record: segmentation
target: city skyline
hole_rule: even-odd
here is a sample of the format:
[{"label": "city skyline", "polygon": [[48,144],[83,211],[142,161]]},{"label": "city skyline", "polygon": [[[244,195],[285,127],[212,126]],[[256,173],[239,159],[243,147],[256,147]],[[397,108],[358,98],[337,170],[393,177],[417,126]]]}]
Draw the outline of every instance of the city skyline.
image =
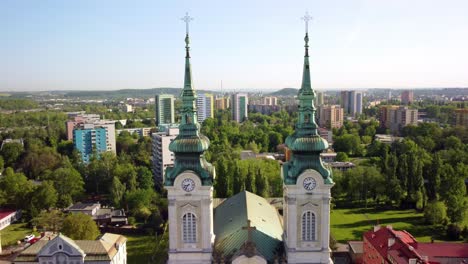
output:
[{"label": "city skyline", "polygon": [[157,3],[150,1],[139,1],[134,5],[121,1],[82,1],[75,3],[55,1],[4,1],[0,3],[0,27],[6,39],[0,43],[0,91],[77,90],[96,90],[139,89],[161,87],[182,87],[185,24],[179,19],[187,12],[196,19],[191,24],[191,51],[196,90],[221,91],[221,82],[225,91],[254,89],[261,90],[276,90],[288,87],[300,87],[303,50],[304,24],[300,19],[307,10],[313,19],[309,26],[312,85],[317,90],[383,88],[412,89],[423,88],[468,87],[468,77],[465,73],[468,65],[468,20],[463,11],[468,9],[468,3],[463,1],[400,1],[384,2],[355,0],[322,2],[298,1],[291,3],[271,1],[223,3],[213,1]]}]

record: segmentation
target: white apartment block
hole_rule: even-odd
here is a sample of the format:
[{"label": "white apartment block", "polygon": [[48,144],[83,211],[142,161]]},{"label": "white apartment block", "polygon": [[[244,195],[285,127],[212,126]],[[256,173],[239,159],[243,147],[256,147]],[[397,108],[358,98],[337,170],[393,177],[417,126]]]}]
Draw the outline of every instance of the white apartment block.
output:
[{"label": "white apartment block", "polygon": [[201,124],[203,123],[205,119],[214,117],[214,97],[212,94],[206,93],[200,93],[202,94],[198,94],[197,101],[197,121]]},{"label": "white apartment block", "polygon": [[168,128],[166,132],[160,132],[152,134],[153,142],[152,153],[153,173],[156,184],[161,185],[163,181],[166,168],[174,165],[175,156],[173,152],[169,151],[169,145],[176,137],[179,133],[179,128]]}]

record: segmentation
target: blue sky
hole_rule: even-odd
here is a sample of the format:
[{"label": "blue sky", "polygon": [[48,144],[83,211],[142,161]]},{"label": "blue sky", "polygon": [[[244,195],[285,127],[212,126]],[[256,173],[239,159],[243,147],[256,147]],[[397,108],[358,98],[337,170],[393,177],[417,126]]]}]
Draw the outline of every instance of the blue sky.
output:
[{"label": "blue sky", "polygon": [[218,1],[199,0],[195,1],[152,1],[84,0],[74,1],[0,0],[0,91],[22,90],[111,89],[167,87],[181,87],[183,83],[185,25],[180,19],[187,11],[195,18],[191,25],[191,53],[195,88],[219,90],[222,79],[224,90],[247,89],[276,89],[299,86],[302,74],[304,25],[300,18],[307,10],[314,18],[309,27],[312,79],[313,87],[318,89],[371,88],[468,87],[468,1],[462,0],[350,0],[256,1],[252,0]]}]

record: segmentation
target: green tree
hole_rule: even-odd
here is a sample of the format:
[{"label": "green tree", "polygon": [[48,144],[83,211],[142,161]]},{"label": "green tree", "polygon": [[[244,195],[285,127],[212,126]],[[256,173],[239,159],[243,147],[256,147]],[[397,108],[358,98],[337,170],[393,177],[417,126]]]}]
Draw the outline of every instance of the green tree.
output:
[{"label": "green tree", "polygon": [[65,216],[61,210],[54,210],[46,211],[48,210],[43,210],[38,216],[33,219],[32,223],[37,226],[42,228],[42,229],[47,231],[58,232],[62,227]]},{"label": "green tree", "polygon": [[123,197],[126,191],[126,187],[122,184],[118,178],[119,177],[113,177],[113,179],[110,192],[112,202],[115,207],[119,207],[121,206]]},{"label": "green tree", "polygon": [[135,190],[137,186],[137,173],[133,164],[129,163],[118,163],[114,169],[113,174],[116,177],[126,186],[127,190]]},{"label": "green tree", "polygon": [[426,173],[428,182],[426,187],[428,198],[431,200],[437,200],[440,192],[441,177],[440,179],[440,172],[443,162],[440,155],[441,154],[435,153],[432,158],[432,162],[428,167],[428,169]]},{"label": "green tree", "polygon": [[140,166],[138,167],[137,168],[137,184],[138,188],[143,189],[153,189],[154,187],[154,182],[153,175],[150,169],[147,169],[149,168],[144,166]]},{"label": "green tree", "polygon": [[106,152],[101,154],[99,159],[93,157],[88,165],[86,169],[86,189],[90,192],[94,192],[99,195],[103,190],[108,191],[114,175],[113,173],[117,163],[118,162],[116,156],[110,152]]},{"label": "green tree", "polygon": [[23,145],[19,143],[13,142],[14,143],[10,143],[4,144],[0,152],[4,159],[5,166],[8,167],[14,167],[15,164],[22,154],[24,150]]},{"label": "green tree", "polygon": [[137,189],[132,191],[127,191],[126,196],[127,207],[130,211],[130,213],[138,219],[143,220],[145,223],[151,215],[151,210],[153,206],[152,202],[158,197],[155,191],[151,189]]},{"label": "green tree", "polygon": [[0,174],[3,172],[4,168],[4,160],[2,156],[0,156]]},{"label": "green tree", "polygon": [[216,197],[222,198],[226,198],[232,196],[232,180],[231,175],[232,175],[229,171],[228,173],[228,168],[226,167],[227,163],[226,158],[222,157],[216,161],[216,165],[215,167],[217,172],[216,173],[217,178],[215,184],[215,191]]},{"label": "green tree", "polygon": [[432,201],[427,204],[424,210],[424,217],[427,223],[435,225],[442,224],[443,224],[445,220],[447,217],[447,208],[443,202],[437,201]]},{"label": "green tree", "polygon": [[43,210],[48,210],[51,208],[55,207],[58,200],[58,194],[54,187],[53,183],[49,181],[43,181],[40,185],[36,187],[31,196],[32,197],[31,206],[31,216],[33,217]]},{"label": "green tree", "polygon": [[336,161],[343,162],[349,161],[349,159],[348,155],[344,152],[338,152],[336,156]]},{"label": "green tree", "polygon": [[21,173],[15,173],[11,167],[6,169],[2,178],[0,178],[0,189],[3,190],[3,196],[5,200],[5,203],[19,209],[24,209],[28,208],[30,201],[30,195],[32,192],[34,187],[31,181],[29,181],[25,175]]},{"label": "green tree", "polygon": [[74,213],[65,217],[61,230],[64,234],[72,239],[77,240],[95,240],[100,234],[99,230],[97,225],[91,216],[85,214],[79,213]]},{"label": "green tree", "polygon": [[269,195],[269,185],[267,180],[263,174],[260,168],[258,168],[255,175],[255,182],[256,194],[262,197],[268,197]]},{"label": "green tree", "polygon": [[58,194],[57,206],[61,208],[67,207],[73,203],[79,197],[83,194],[84,190],[84,182],[81,175],[77,170],[72,167],[63,167],[55,170],[44,178],[53,182]]}]

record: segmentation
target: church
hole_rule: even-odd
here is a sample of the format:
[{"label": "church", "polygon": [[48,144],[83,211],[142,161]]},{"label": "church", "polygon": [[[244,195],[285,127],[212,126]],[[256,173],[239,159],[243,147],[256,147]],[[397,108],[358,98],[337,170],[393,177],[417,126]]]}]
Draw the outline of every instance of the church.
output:
[{"label": "church", "polygon": [[190,58],[190,43],[188,23],[191,19],[188,15],[183,18],[187,24],[184,86],[181,97],[183,103],[181,113],[180,133],[168,147],[175,155],[174,167],[168,167],[164,177],[164,187],[168,193],[169,243],[169,264],[221,263],[331,263],[329,243],[330,229],[330,191],[333,184],[331,170],[322,163],[319,153],[328,148],[328,142],[319,136],[315,119],[316,110],[313,103],[316,94],[311,87],[309,63],[307,22],[311,19],[307,14],[304,18],[306,23],[305,44],[302,84],[298,94],[298,120],[293,134],[286,138],[286,144],[292,153],[291,159],[282,166],[281,171],[283,182],[283,215],[266,199],[246,191],[241,192],[227,199],[213,199],[213,184],[217,177],[224,177],[215,173],[215,168],[204,158],[204,153],[209,147],[209,139],[200,133],[200,125],[197,121],[196,92],[193,85]]}]

